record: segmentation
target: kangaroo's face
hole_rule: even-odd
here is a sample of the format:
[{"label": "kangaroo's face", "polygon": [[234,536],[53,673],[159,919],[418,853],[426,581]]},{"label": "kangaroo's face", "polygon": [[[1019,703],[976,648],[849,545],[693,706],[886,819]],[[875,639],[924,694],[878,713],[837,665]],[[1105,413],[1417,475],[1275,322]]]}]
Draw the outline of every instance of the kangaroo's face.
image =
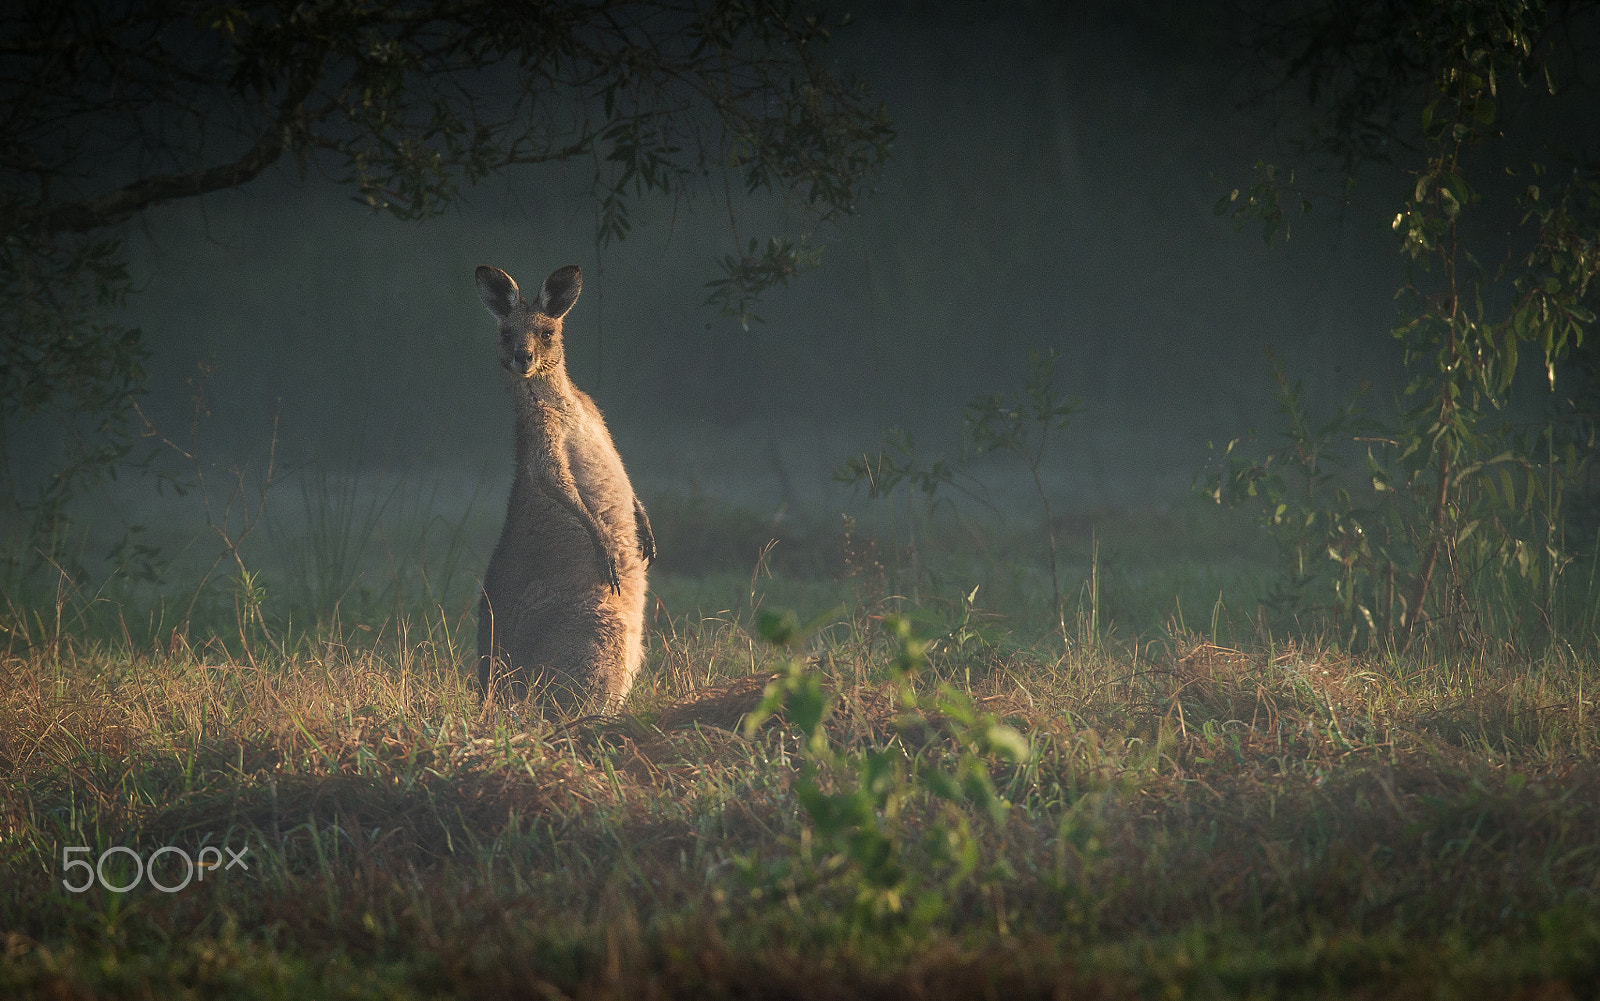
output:
[{"label": "kangaroo's face", "polygon": [[481,265],[476,271],[476,283],[480,299],[499,322],[499,362],[515,379],[545,378],[563,365],[562,319],[574,304],[581,290],[581,270],[575,265],[569,265],[554,272],[546,279],[535,302],[524,300],[515,281],[499,269]]}]

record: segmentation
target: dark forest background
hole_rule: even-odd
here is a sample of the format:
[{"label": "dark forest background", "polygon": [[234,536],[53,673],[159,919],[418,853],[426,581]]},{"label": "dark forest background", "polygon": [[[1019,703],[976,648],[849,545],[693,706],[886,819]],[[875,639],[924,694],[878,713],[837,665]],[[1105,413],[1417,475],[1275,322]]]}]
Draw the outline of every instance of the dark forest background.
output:
[{"label": "dark forest background", "polygon": [[[508,405],[470,273],[481,262],[505,268],[526,285],[567,262],[585,268],[585,293],[567,325],[571,374],[600,404],[641,491],[702,491],[755,508],[839,506],[849,495],[830,472],[893,425],[909,430],[928,451],[959,451],[957,410],[971,396],[1019,381],[1028,348],[1059,348],[1062,385],[1085,406],[1049,471],[1053,488],[1078,505],[1167,502],[1185,491],[1213,439],[1229,439],[1270,419],[1272,387],[1265,348],[1333,399],[1366,379],[1389,394],[1396,352],[1388,333],[1401,266],[1387,228],[1358,210],[1311,217],[1271,248],[1213,215],[1212,205],[1274,141],[1275,106],[1250,100],[1265,85],[1221,7],[1019,4],[985,7],[876,4],[837,36],[836,55],[888,105],[899,136],[877,192],[851,217],[816,234],[826,247],[820,268],[765,296],[749,331],[704,303],[713,260],[731,240],[726,210],[716,200],[644,202],[631,237],[597,252],[583,167],[518,170],[467,190],[464,203],[441,218],[407,223],[367,212],[347,191],[279,169],[248,187],[154,210],[134,226],[129,251],[137,289],[127,313],[152,344],[151,416],[185,423],[196,363],[208,360],[214,448],[261,452],[277,412],[282,458],[348,466],[504,492],[511,443]],[[783,206],[757,200],[742,206],[746,231],[784,222]],[[1379,204],[1397,182],[1379,175],[1370,181]]]}]

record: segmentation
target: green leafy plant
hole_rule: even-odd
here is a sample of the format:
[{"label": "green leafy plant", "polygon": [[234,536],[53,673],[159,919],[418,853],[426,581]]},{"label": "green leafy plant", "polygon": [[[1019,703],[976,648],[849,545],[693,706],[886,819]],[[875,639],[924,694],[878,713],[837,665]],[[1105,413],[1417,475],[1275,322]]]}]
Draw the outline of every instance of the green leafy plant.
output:
[{"label": "green leafy plant", "polygon": [[1326,421],[1314,425],[1303,401],[1303,382],[1290,379],[1274,361],[1273,374],[1277,386],[1278,412],[1283,421],[1282,444],[1255,457],[1245,456],[1238,438],[1227,443],[1197,481],[1197,489],[1213,501],[1233,506],[1253,505],[1280,550],[1285,576],[1268,595],[1267,604],[1283,614],[1322,613],[1353,631],[1363,625],[1371,632],[1380,629],[1370,605],[1364,602],[1377,561],[1364,526],[1375,521],[1376,511],[1358,505],[1347,470],[1347,446],[1373,427],[1357,400],[1347,403]]},{"label": "green leafy plant", "polygon": [[739,255],[727,254],[720,263],[722,275],[706,282],[709,293],[703,304],[718,306],[722,315],[736,318],[744,330],[749,331],[751,323],[765,322],[752,309],[763,292],[780,285],[786,287],[791,279],[805,270],[813,269],[820,264],[822,247],[810,247],[808,238],[803,235],[798,244],[786,238],[773,237],[762,247],[754,237],[749,242],[748,251]]},{"label": "green leafy plant", "polygon": [[[1233,443],[1203,489],[1221,503],[1256,502],[1293,559],[1291,583],[1297,587],[1319,575],[1335,582],[1331,606],[1375,641],[1408,645],[1431,619],[1469,636],[1518,630],[1526,605],[1549,632],[1556,631],[1558,579],[1571,558],[1565,536],[1564,499],[1593,454],[1593,418],[1554,392],[1561,365],[1593,325],[1592,293],[1600,270],[1600,166],[1571,157],[1557,171],[1542,157],[1510,168],[1518,188],[1510,191],[1474,157],[1501,135],[1503,90],[1533,100],[1540,82],[1553,94],[1558,64],[1547,57],[1544,4],[1507,1],[1371,9],[1352,15],[1365,22],[1360,32],[1323,12],[1305,13],[1286,36],[1302,40],[1297,71],[1335,87],[1336,131],[1347,166],[1373,153],[1372,135],[1397,133],[1406,101],[1414,97],[1423,105],[1405,139],[1420,155],[1413,185],[1391,222],[1409,266],[1393,336],[1402,347],[1408,382],[1394,417],[1356,424],[1354,403],[1312,432],[1293,392],[1282,391],[1290,444],[1253,460],[1235,457]],[[1283,224],[1282,198],[1311,195],[1260,164],[1255,184],[1218,202],[1218,214],[1261,221],[1269,238]],[[1400,44],[1411,46],[1419,80],[1342,75]],[[1518,405],[1532,391],[1517,379],[1522,352],[1529,348],[1539,353],[1548,396],[1532,421]],[[1339,445],[1365,447],[1368,487],[1361,492],[1329,476]],[[1490,217],[1496,208],[1517,216],[1509,239],[1489,239],[1464,221],[1473,212]],[[1334,572],[1313,572],[1306,561],[1320,545]],[[1296,469],[1302,488],[1291,496],[1281,469]],[[1387,123],[1371,117],[1380,106],[1394,113]]]},{"label": "green leafy plant", "polygon": [[[982,857],[973,819],[1001,828],[1011,808],[990,777],[989,763],[1000,758],[1017,765],[1029,759],[1030,745],[1016,730],[977,710],[970,696],[941,681],[931,699],[917,693],[916,680],[926,666],[927,642],[915,635],[909,617],[887,616],[882,625],[896,644],[890,683],[901,713],[895,725],[904,733],[941,738],[954,748],[953,761],[928,753],[910,754],[895,744],[879,749],[837,750],[831,746],[826,728],[831,702],[817,674],[796,657],[784,661],[759,706],[746,718],[745,733],[753,736],[767,719],[777,713],[800,731],[801,766],[793,788],[809,823],[793,855],[762,870],[747,858],[743,871],[759,896],[793,898],[827,884],[844,885],[850,894],[848,925],[858,931],[923,925],[945,910],[945,894],[971,879]],[[767,642],[788,649],[821,622],[802,627],[792,612],[766,611],[757,616],[757,629]],[[920,811],[928,818],[918,838],[912,817]]]}]

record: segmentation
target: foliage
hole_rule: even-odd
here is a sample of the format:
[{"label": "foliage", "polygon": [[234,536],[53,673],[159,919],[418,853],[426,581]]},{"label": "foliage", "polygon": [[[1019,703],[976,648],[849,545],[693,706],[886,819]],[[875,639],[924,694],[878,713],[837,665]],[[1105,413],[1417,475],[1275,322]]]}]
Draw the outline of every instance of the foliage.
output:
[{"label": "foliage", "polygon": [[707,281],[706,287],[711,290],[704,305],[720,305],[722,314],[738,319],[743,329],[748,330],[752,322],[765,322],[751,310],[761,293],[777,285],[787,286],[790,279],[804,270],[817,267],[821,258],[821,248],[809,248],[804,236],[797,245],[787,239],[773,237],[761,248],[753,237],[750,241],[748,251],[739,255],[726,255],[720,265],[724,275]]},{"label": "foliage", "polygon": [[[129,290],[115,228],[153,206],[240,186],[283,161],[354,187],[359,203],[402,219],[427,219],[455,203],[467,186],[509,168],[557,162],[589,163],[598,245],[624,237],[631,228],[629,205],[642,196],[770,192],[795,202],[814,223],[852,212],[888,153],[894,130],[862,87],[831,72],[819,53],[842,22],[785,0],[609,0],[525,5],[483,0],[340,0],[290,5],[262,2],[208,8],[180,0],[80,6],[25,0],[0,15],[0,312],[0,433],[8,518],[21,511],[35,526],[23,547],[59,532],[67,498],[115,469],[131,447],[129,400],[142,392],[146,341],[105,318]],[[818,249],[774,238],[763,254],[742,252],[728,259],[711,297],[748,326],[755,295],[816,263]],[[24,462],[49,461],[47,443],[60,439],[64,452],[34,497],[12,489]]]},{"label": "foliage", "polygon": [[[202,11],[174,1],[69,13],[43,1],[11,6],[0,26],[0,55],[7,63],[4,105],[13,128],[1,162],[12,230],[36,236],[94,232],[166,201],[241,185],[286,155],[355,185],[363,203],[409,220],[435,215],[455,201],[459,185],[511,166],[584,158],[616,167],[595,189],[606,198],[606,234],[624,235],[628,198],[652,191],[684,194],[694,178],[726,166],[747,191],[790,191],[824,218],[850,212],[883,156],[893,132],[862,89],[827,72],[816,56],[838,24],[793,5],[724,0],[685,3],[615,2],[518,7],[485,2],[266,4]],[[112,169],[85,185],[79,172],[109,157]],[[130,145],[146,158],[141,162],[112,155]]]},{"label": "foliage", "polygon": [[940,456],[924,467],[917,458],[915,440],[910,433],[896,427],[886,431],[881,449],[870,456],[865,453],[851,457],[834,475],[835,481],[852,485],[865,484],[870,499],[889,498],[902,483],[910,490],[921,491],[931,507],[940,486],[955,487],[957,468]]},{"label": "foliage", "polygon": [[[1276,584],[1266,603],[1280,612],[1296,613],[1330,583],[1336,603],[1335,618],[1353,629],[1359,624],[1377,632],[1371,609],[1355,597],[1371,587],[1371,554],[1363,523],[1381,520],[1377,511],[1359,506],[1349,483],[1340,446],[1373,430],[1373,423],[1354,400],[1321,425],[1313,426],[1302,400],[1303,382],[1289,379],[1274,362],[1273,372],[1278,388],[1278,413],[1283,419],[1285,444],[1252,461],[1233,456],[1238,440],[1227,443],[1205,482],[1205,494],[1215,502],[1239,504],[1251,498],[1259,506],[1261,521],[1277,542],[1288,578]],[[1385,635],[1391,623],[1383,622]]]},{"label": "foliage", "polygon": [[[1019,765],[1029,754],[1028,742],[1012,728],[977,710],[970,696],[942,682],[935,697],[925,708],[915,688],[916,675],[926,667],[927,641],[915,637],[909,618],[897,615],[884,618],[883,626],[899,646],[891,665],[891,687],[902,714],[895,724],[911,745],[925,743],[930,724],[925,711],[943,721],[944,735],[959,749],[953,766],[893,747],[841,754],[831,748],[825,726],[830,704],[817,675],[796,658],[787,659],[744,724],[745,734],[754,736],[769,717],[777,713],[800,730],[801,766],[793,788],[809,820],[793,855],[763,869],[751,860],[742,867],[758,894],[789,902],[829,882],[849,888],[849,925],[859,932],[906,926],[920,929],[946,909],[944,892],[957,889],[976,873],[981,854],[967,811],[1003,827],[1010,805],[996,790],[986,762],[994,756]],[[756,620],[763,638],[775,646],[789,647],[822,622],[802,628],[793,614],[764,610]],[[920,800],[930,797],[941,804],[920,845],[912,842],[909,820]]]},{"label": "foliage", "polygon": [[[1567,494],[1595,453],[1595,414],[1554,391],[1563,362],[1590,334],[1600,257],[1600,162],[1554,140],[1540,153],[1497,172],[1493,156],[1505,156],[1506,106],[1522,109],[1557,94],[1557,76],[1574,73],[1574,55],[1560,44],[1597,38],[1595,4],[1463,2],[1317,7],[1268,25],[1267,37],[1284,54],[1289,74],[1307,79],[1311,101],[1325,100],[1330,111],[1312,146],[1338,155],[1348,174],[1362,159],[1404,157],[1413,179],[1391,223],[1410,267],[1393,336],[1402,347],[1408,382],[1397,414],[1379,421],[1349,405],[1314,432],[1287,380],[1279,378],[1289,444],[1252,459],[1238,454],[1231,442],[1203,488],[1219,502],[1256,504],[1292,559],[1291,586],[1303,591],[1317,579],[1332,585],[1313,597],[1355,641],[1409,643],[1431,619],[1467,635],[1527,631],[1522,608],[1532,608],[1547,636],[1557,631],[1557,585],[1572,556],[1564,519]],[[1283,221],[1281,196],[1308,197],[1269,166],[1258,165],[1257,182],[1243,195],[1237,190],[1217,204],[1218,214],[1261,220],[1269,238]],[[1343,446],[1364,446],[1367,484],[1361,490],[1331,474]],[[1545,396],[1518,374],[1520,356],[1530,347],[1540,358]],[[1481,599],[1494,587],[1519,599],[1493,615]],[[1505,238],[1469,222],[1476,214],[1511,231]],[[1291,491],[1278,470],[1294,470],[1302,487]],[[1320,548],[1327,562],[1312,568],[1307,557]]]}]

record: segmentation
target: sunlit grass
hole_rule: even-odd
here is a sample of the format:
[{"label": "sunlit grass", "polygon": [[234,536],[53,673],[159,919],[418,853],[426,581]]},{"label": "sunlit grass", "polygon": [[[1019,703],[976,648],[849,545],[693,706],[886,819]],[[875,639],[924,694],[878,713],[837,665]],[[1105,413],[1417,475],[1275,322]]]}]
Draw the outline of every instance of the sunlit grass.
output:
[{"label": "sunlit grass", "polygon": [[[923,617],[936,641],[923,685],[947,678],[1022,731],[1034,753],[995,777],[1014,807],[1004,827],[984,830],[979,877],[950,890],[937,919],[911,936],[864,937],[839,923],[841,887],[824,884],[788,901],[758,898],[736,873],[803,849],[806,828],[792,792],[797,746],[781,727],[747,739],[737,723],[777,655],[751,633],[747,576],[744,608],[656,613],[649,663],[622,718],[571,721],[482,709],[467,680],[469,619],[419,616],[283,644],[256,637],[252,664],[221,645],[146,650],[72,637],[6,653],[0,711],[0,924],[9,938],[0,981],[13,995],[144,995],[178,989],[263,996],[520,995],[543,984],[566,995],[781,994],[862,990],[955,997],[982,990],[1329,994],[1381,986],[1399,993],[1517,991],[1594,976],[1600,948],[1600,775],[1593,698],[1600,667],[1592,657],[1360,657],[1264,638],[1231,648],[1187,632],[1138,643],[1029,640],[970,619]],[[938,757],[954,748],[901,745],[883,691],[890,651],[869,601],[846,610],[805,648],[837,700],[830,732],[839,745]],[[63,847],[199,848],[249,845],[251,864],[167,895],[144,884],[126,894],[63,890]]]}]

